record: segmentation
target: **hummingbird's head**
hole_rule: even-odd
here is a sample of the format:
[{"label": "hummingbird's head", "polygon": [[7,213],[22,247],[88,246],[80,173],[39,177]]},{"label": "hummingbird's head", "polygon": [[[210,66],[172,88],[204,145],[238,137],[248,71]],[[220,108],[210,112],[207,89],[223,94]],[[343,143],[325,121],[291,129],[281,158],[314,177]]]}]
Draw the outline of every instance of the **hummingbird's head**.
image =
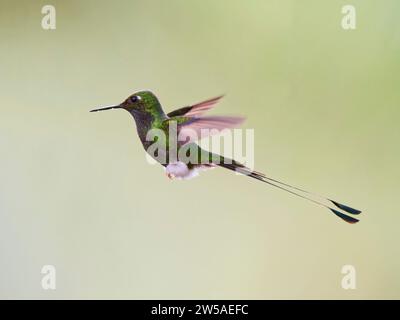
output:
[{"label": "hummingbird's head", "polygon": [[94,112],[112,109],[124,109],[133,114],[151,113],[160,106],[160,104],[156,96],[152,92],[148,91],[140,91],[131,95],[120,104],[91,110],[90,112]]},{"label": "hummingbird's head", "polygon": [[131,113],[145,113],[150,112],[153,110],[153,106],[158,105],[159,105],[159,102],[157,98],[152,92],[148,91],[140,91],[131,95],[124,101],[120,104],[120,107],[130,112]]}]

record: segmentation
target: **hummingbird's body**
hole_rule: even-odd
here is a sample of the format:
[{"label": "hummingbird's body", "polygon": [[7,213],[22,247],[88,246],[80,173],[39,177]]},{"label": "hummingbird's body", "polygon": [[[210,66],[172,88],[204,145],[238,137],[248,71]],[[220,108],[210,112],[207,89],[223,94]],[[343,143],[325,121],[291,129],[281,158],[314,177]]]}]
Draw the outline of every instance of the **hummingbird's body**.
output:
[{"label": "hummingbird's body", "polygon": [[[244,174],[325,207],[347,222],[352,223],[358,222],[358,220],[331,207],[332,204],[346,213],[358,215],[361,211],[344,205],[330,199],[319,196],[267,177],[263,174],[252,170],[235,161],[202,149],[194,141],[209,135],[214,134],[211,130],[217,129],[216,132],[223,129],[236,127],[245,120],[241,117],[211,116],[203,116],[204,112],[210,109],[220,100],[222,96],[207,100],[194,105],[181,108],[166,114],[156,96],[149,91],[140,91],[128,97],[125,101],[118,105],[92,110],[91,112],[112,109],[125,109],[132,115],[135,121],[138,135],[146,152],[165,167],[166,173],[169,178],[188,179],[197,175],[198,171],[213,168],[217,166]],[[153,148],[157,143],[157,153]],[[323,200],[331,204],[329,205],[321,202]],[[153,135],[154,131],[158,134]]]}]

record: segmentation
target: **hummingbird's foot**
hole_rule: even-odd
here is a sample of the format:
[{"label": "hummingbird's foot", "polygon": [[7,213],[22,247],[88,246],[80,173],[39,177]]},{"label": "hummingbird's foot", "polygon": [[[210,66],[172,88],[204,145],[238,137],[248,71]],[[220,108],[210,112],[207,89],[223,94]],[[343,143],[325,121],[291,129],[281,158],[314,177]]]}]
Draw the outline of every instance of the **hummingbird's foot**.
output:
[{"label": "hummingbird's foot", "polygon": [[173,179],[176,177],[171,173],[167,173],[167,177],[172,180]]}]

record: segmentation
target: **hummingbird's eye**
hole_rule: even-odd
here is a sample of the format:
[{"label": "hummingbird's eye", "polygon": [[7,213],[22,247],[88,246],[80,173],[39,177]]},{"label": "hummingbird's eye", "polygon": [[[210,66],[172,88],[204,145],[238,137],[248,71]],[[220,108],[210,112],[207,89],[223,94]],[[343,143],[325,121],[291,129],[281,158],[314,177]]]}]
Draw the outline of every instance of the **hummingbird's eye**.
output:
[{"label": "hummingbird's eye", "polygon": [[141,100],[141,97],[139,96],[132,96],[131,98],[130,96],[130,100],[133,104],[134,103]]}]

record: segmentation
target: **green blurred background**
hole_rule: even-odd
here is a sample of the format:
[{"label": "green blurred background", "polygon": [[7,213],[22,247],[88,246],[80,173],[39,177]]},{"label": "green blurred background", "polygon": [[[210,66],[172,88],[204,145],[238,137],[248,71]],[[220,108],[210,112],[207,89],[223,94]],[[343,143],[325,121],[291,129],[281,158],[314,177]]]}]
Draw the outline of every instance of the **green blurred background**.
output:
[{"label": "green blurred background", "polygon": [[[357,30],[344,31],[341,26],[341,9],[348,1],[217,0],[197,1],[10,1],[0,0],[0,76],[1,98],[0,137],[0,298],[144,298],[309,299],[400,298],[399,211],[399,121],[400,1],[351,0],[357,11]],[[360,224],[346,224],[326,210],[280,191],[220,169],[205,173],[191,181],[168,181],[160,167],[147,164],[132,118],[125,112],[89,113],[96,106],[118,103],[137,90],[146,88],[155,92],[167,110],[224,93],[226,97],[213,113],[247,115],[244,128],[255,128],[255,167],[273,177],[322,193],[363,210]],[[57,268],[57,290],[44,291],[41,287],[41,266],[52,264]],[[55,5],[57,12],[57,29],[48,31],[41,29],[41,7],[47,4]],[[357,270],[357,290],[341,289],[341,267],[352,264]]]}]

